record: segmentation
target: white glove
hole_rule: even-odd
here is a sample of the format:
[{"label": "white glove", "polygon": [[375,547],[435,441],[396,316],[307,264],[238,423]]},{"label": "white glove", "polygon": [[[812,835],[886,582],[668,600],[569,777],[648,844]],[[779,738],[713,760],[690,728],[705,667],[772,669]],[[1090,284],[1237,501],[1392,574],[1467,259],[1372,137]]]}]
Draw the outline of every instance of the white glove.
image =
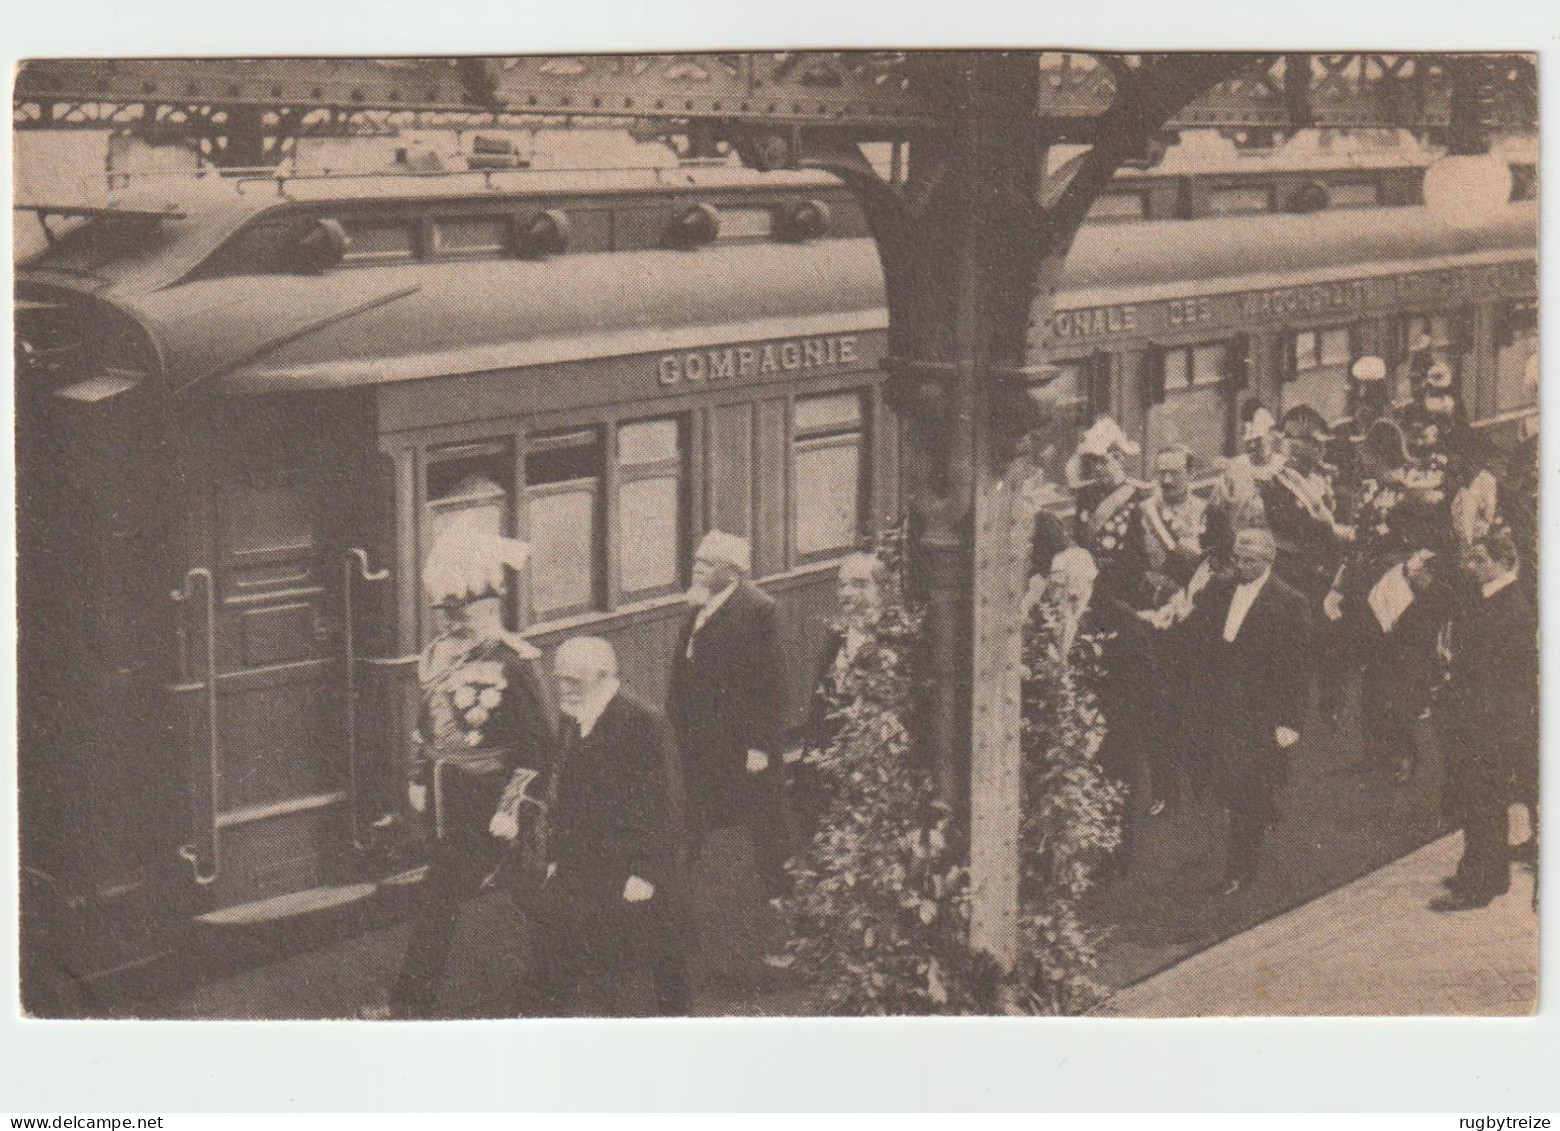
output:
[{"label": "white glove", "polygon": [[636,876],[630,876],[626,882],[623,893],[624,900],[630,903],[644,902],[652,898],[654,891],[654,885]]},{"label": "white glove", "polygon": [[1158,609],[1147,609],[1138,611],[1137,616],[1153,627],[1159,630],[1167,630],[1172,626],[1175,614],[1173,607],[1168,606]]},{"label": "white glove", "polygon": [[1275,740],[1280,749],[1288,749],[1297,743],[1299,739],[1299,733],[1288,727],[1278,726],[1274,733]]},{"label": "white glove", "polygon": [[494,814],[490,821],[489,828],[490,834],[497,838],[511,841],[517,838],[519,831],[519,823],[517,817],[512,813],[505,810],[501,810]]},{"label": "white glove", "polygon": [[755,774],[763,772],[769,765],[769,758],[764,752],[754,749],[748,749],[746,757],[746,768],[748,773]]},{"label": "white glove", "polygon": [[418,813],[425,812],[427,801],[427,786],[416,783],[409,783],[407,791],[408,802],[413,810]]},{"label": "white glove", "polygon": [[1336,622],[1342,618],[1343,612],[1343,595],[1336,590],[1331,590],[1324,599],[1323,606],[1324,615],[1331,621]]}]

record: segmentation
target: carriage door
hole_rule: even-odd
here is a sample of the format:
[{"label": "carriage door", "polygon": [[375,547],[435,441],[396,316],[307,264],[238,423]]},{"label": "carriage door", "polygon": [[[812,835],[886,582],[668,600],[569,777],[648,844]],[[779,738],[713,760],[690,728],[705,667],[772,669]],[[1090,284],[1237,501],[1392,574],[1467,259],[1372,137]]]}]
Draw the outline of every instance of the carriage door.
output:
[{"label": "carriage door", "polygon": [[1148,467],[1157,452],[1172,444],[1186,445],[1196,456],[1204,469],[1212,467],[1229,451],[1232,412],[1231,349],[1227,342],[1167,348],[1163,354],[1163,400],[1150,408],[1147,415],[1145,454]]},{"label": "carriage door", "polygon": [[352,640],[343,617],[355,593],[360,617],[365,576],[348,523],[353,476],[318,437],[319,423],[297,414],[260,426],[264,418],[244,421],[241,440],[226,434],[210,453],[209,565],[190,570],[180,594],[183,662],[187,677],[186,739],[190,755],[191,838],[183,852],[208,899],[207,921],[244,923],[275,919],[360,898],[373,890],[359,881],[356,842],[363,843],[345,661]]}]

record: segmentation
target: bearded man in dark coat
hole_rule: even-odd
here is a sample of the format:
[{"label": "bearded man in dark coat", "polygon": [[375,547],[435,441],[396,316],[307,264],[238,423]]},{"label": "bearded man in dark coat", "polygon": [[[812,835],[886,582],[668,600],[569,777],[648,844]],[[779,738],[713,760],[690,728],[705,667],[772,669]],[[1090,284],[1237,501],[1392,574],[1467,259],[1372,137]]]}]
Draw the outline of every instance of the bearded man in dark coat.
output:
[{"label": "bearded man in dark coat", "polygon": [[654,1014],[664,1016],[688,1015],[691,1005],[687,966],[693,940],[684,890],[681,857],[681,776],[675,744],[664,714],[621,691],[615,654],[609,642],[591,636],[568,639],[557,652],[555,671],[562,714],[556,785],[551,794],[546,845],[547,873],[534,914],[533,969],[522,996],[521,1012],[528,1016],[569,1016],[581,977],[648,967],[654,984]]},{"label": "bearded man in dark coat", "polygon": [[748,580],[750,548],[743,538],[713,530],[703,539],[695,557],[689,614],[682,627],[672,662],[667,707],[687,772],[690,861],[696,860],[706,838],[718,829],[742,825],[749,830],[766,897],[776,899],[786,894],[785,862],[789,853],[782,756],[784,689],[775,601]]}]

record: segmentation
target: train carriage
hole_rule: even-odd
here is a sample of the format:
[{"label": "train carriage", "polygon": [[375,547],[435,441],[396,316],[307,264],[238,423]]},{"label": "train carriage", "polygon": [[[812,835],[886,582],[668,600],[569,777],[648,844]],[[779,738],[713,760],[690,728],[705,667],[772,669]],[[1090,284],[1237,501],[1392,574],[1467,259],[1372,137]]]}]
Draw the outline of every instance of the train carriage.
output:
[{"label": "train carriage", "polygon": [[[18,269],[22,833],[27,953],[55,956],[79,983],[108,988],[205,938],[373,900],[406,864],[401,791],[415,696],[415,656],[437,630],[420,588],[420,561],[443,523],[464,511],[533,543],[534,557],[508,615],[545,648],[586,629],[614,637],[636,690],[660,696],[697,535],[715,526],[751,536],[757,577],[781,602],[793,710],[800,714],[839,556],[901,513],[899,431],[882,368],[887,326],[877,256],[849,195],[830,179],[797,173],[749,177],[718,170],[504,190],[457,177],[345,188],[329,181],[247,193],[227,186],[93,210],[35,205],[46,223],[78,223]],[[1534,207],[1525,203],[1472,230],[1437,226],[1420,209],[1095,226],[1081,236],[1044,338],[1057,375],[1033,395],[1055,418],[1111,411],[1152,450],[1179,439],[1211,459],[1229,450],[1238,400],[1326,402],[1350,356],[1368,350],[1399,360],[1415,331],[1432,334],[1481,424],[1509,430],[1536,411],[1523,366],[1536,345]],[[52,1012],[46,970],[31,983],[30,1008]]]}]

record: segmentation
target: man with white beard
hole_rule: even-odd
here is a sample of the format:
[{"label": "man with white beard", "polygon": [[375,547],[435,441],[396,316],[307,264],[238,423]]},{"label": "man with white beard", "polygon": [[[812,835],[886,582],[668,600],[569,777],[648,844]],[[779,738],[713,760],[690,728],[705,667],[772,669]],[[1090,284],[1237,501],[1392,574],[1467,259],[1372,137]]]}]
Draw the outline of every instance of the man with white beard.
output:
[{"label": "man with white beard", "polygon": [[745,538],[712,530],[697,548],[688,600],[691,608],[678,639],[669,683],[668,709],[686,769],[691,860],[695,860],[710,832],[738,825],[749,830],[765,896],[775,901],[786,892],[785,863],[788,851],[781,741],[783,726],[784,689],[775,602],[748,579],[751,550]]}]

